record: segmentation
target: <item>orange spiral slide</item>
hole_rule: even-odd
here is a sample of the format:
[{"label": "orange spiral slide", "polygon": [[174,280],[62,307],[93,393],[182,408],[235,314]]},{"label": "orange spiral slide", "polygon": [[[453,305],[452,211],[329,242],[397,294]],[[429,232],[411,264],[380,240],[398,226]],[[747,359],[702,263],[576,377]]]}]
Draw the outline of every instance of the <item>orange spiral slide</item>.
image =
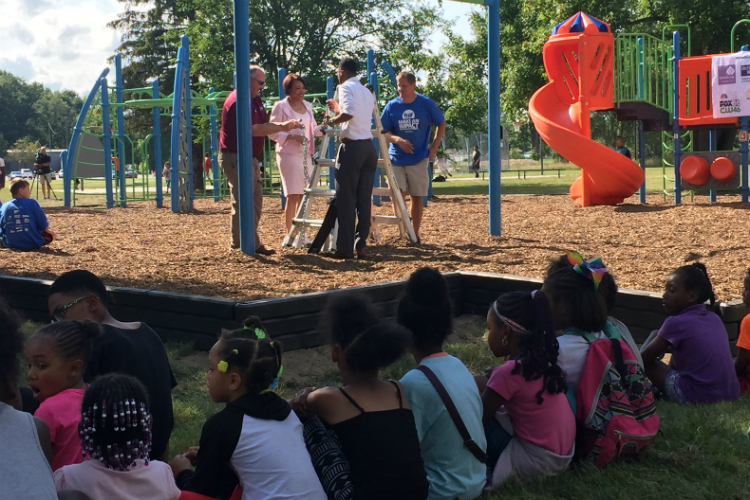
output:
[{"label": "orange spiral slide", "polygon": [[640,167],[630,159],[591,139],[589,112],[614,108],[613,79],[614,39],[607,24],[583,13],[579,13],[556,27],[543,49],[544,66],[550,82],[534,93],[529,103],[529,114],[539,135],[552,149],[582,170],[581,176],[575,180],[570,189],[570,195],[579,206],[610,205],[621,203],[636,192],[644,181],[644,174]]}]

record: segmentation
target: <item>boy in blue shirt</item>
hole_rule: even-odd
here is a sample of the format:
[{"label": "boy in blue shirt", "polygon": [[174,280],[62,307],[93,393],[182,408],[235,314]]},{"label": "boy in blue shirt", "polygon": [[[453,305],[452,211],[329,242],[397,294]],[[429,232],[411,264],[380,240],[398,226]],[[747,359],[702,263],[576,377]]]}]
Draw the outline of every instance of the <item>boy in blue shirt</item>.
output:
[{"label": "boy in blue shirt", "polygon": [[[446,127],[446,121],[441,111],[431,99],[415,93],[416,79],[414,74],[403,72],[396,77],[399,96],[388,103],[383,111],[381,118],[386,140],[390,143],[389,152],[395,178],[403,196],[410,195],[411,201],[411,215],[413,227],[419,242],[419,232],[423,214],[422,197],[428,195],[429,183],[428,160],[435,157]],[[430,132],[433,125],[437,127],[434,138],[430,145]]]},{"label": "boy in blue shirt", "polygon": [[24,250],[34,250],[48,244],[54,239],[54,234],[49,229],[47,218],[36,200],[31,199],[30,184],[24,179],[15,179],[11,182],[10,191],[13,199],[0,207],[0,246],[11,249]]}]

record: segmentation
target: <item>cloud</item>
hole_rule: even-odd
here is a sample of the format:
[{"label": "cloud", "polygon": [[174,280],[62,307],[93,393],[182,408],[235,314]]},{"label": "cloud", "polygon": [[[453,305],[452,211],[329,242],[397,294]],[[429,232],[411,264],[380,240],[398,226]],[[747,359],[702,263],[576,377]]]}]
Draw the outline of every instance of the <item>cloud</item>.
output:
[{"label": "cloud", "polygon": [[81,37],[85,37],[91,33],[91,28],[85,25],[78,24],[74,26],[67,26],[62,30],[58,36],[58,41],[62,43],[68,43]]},{"label": "cloud", "polygon": [[22,11],[26,13],[30,17],[34,17],[39,14],[40,14],[49,9],[53,6],[52,2],[48,0],[20,0],[20,6],[22,7]]},{"label": "cloud", "polygon": [[32,32],[21,26],[17,26],[5,34],[10,38],[14,38],[19,41],[26,44],[31,44],[35,41]]},{"label": "cloud", "polygon": [[0,58],[0,69],[11,73],[26,80],[30,81],[33,77],[35,73],[34,68],[30,60],[25,58],[21,58],[13,60],[2,58]]}]

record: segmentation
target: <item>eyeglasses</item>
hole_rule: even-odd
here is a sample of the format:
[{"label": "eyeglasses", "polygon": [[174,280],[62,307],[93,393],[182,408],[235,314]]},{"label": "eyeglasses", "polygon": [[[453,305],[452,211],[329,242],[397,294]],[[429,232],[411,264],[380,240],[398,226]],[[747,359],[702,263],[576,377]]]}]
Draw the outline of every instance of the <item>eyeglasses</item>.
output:
[{"label": "eyeglasses", "polygon": [[265,85],[265,80],[261,81],[262,80],[252,79],[262,87]]},{"label": "eyeglasses", "polygon": [[54,310],[53,315],[52,321],[55,322],[64,320],[66,311],[73,306],[88,297],[87,296],[83,296],[74,300],[69,303]]}]

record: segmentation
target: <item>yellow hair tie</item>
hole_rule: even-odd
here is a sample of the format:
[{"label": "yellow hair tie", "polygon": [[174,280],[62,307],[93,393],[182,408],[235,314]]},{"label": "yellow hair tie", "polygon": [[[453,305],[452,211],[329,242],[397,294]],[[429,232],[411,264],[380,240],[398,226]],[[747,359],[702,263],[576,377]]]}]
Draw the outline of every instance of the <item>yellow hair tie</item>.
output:
[{"label": "yellow hair tie", "polygon": [[228,361],[223,360],[218,363],[217,368],[220,372],[225,373],[227,372],[229,366],[227,362]]},{"label": "yellow hair tie", "polygon": [[239,354],[238,349],[234,349],[231,351],[235,354]]}]

